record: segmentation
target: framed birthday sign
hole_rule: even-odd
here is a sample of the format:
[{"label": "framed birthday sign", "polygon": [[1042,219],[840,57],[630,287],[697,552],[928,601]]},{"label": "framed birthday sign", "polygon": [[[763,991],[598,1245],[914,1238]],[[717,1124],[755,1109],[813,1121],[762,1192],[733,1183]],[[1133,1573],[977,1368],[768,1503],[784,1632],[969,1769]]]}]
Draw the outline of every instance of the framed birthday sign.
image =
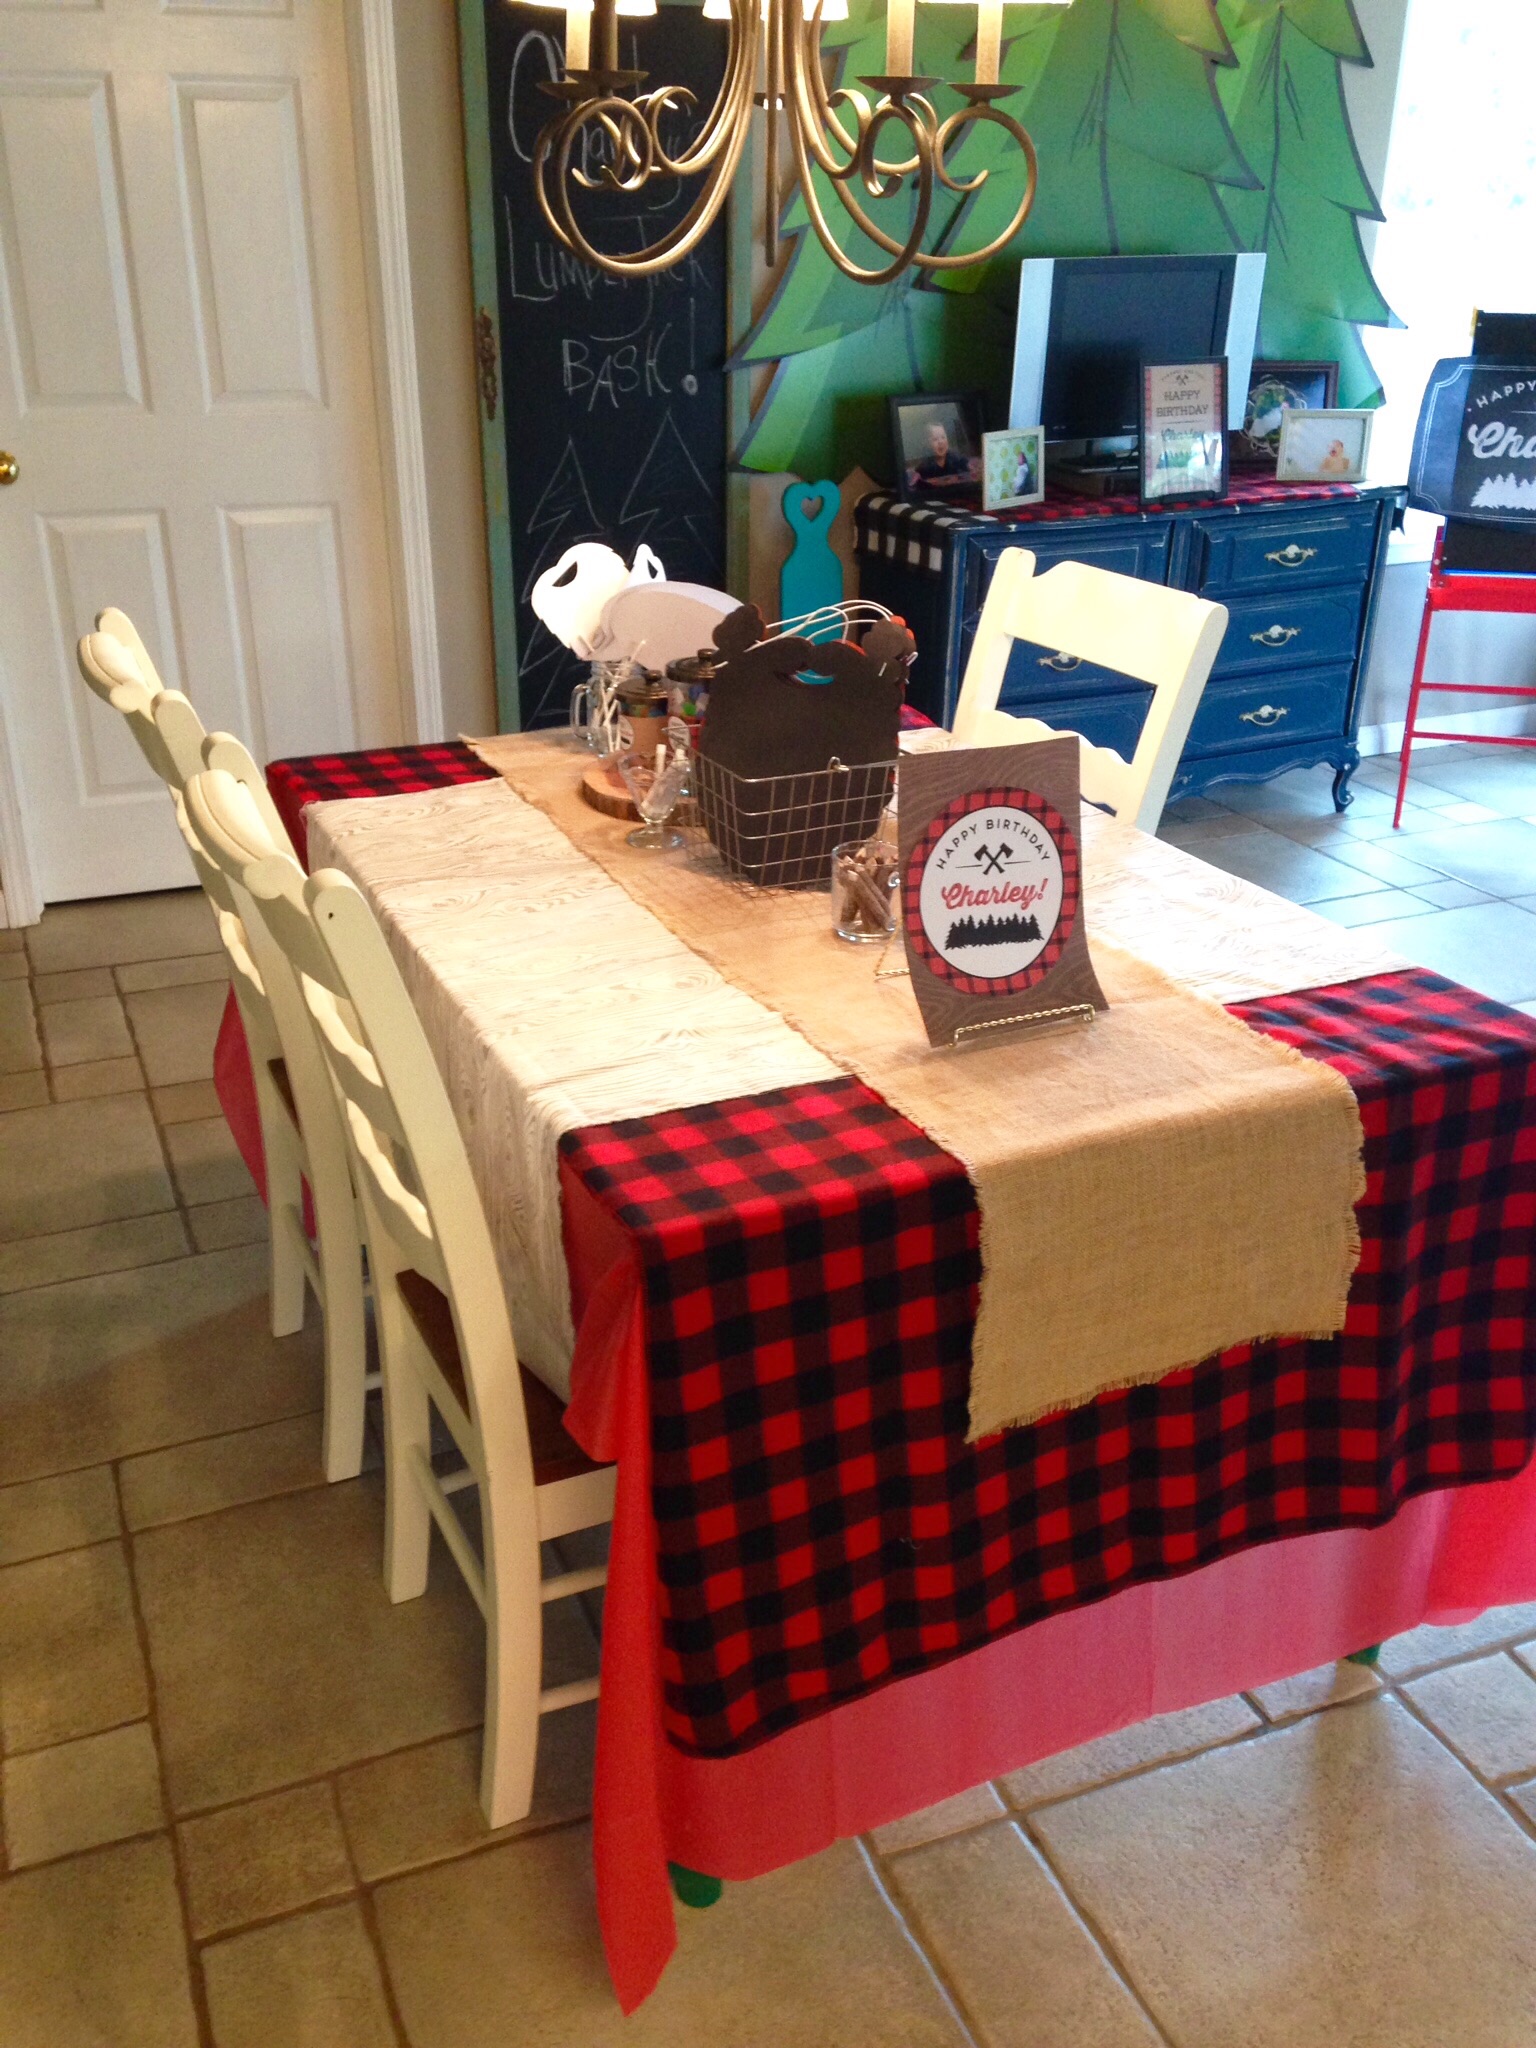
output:
[{"label": "framed birthday sign", "polygon": [[900,770],[900,860],[903,932],[912,983],[931,1043],[952,1045],[1007,1029],[1090,1019],[1107,1006],[1092,968],[1083,924],[1078,741],[1065,737],[1001,748],[971,748],[903,757]]}]

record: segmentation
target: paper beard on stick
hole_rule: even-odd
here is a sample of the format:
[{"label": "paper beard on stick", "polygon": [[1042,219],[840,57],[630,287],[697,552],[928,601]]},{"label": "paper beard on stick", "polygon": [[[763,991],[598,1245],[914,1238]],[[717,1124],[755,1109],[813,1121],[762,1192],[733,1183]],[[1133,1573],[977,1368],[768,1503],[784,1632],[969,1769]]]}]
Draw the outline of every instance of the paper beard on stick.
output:
[{"label": "paper beard on stick", "polygon": [[552,634],[581,659],[595,659],[605,609],[612,598],[632,585],[665,581],[664,565],[648,547],[641,545],[631,568],[616,551],[599,542],[585,541],[570,546],[555,565],[536,580],[530,598],[531,608]]}]

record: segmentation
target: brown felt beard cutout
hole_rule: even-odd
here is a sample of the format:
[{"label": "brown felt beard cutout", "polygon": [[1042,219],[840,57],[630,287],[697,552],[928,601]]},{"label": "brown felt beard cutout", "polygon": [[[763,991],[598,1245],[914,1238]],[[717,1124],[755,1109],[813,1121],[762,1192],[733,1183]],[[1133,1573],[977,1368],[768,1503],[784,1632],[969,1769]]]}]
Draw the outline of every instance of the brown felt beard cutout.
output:
[{"label": "brown felt beard cutout", "polygon": [[1019,1029],[1082,1021],[1107,1008],[1087,947],[1082,901],[1078,740],[1066,737],[999,748],[972,748],[904,758],[900,769],[899,836],[902,925],[912,984],[931,1044],[981,1044]]},{"label": "brown felt beard cutout", "polygon": [[[912,637],[898,621],[877,621],[860,647],[846,640],[818,643],[794,635],[768,640],[759,608],[747,604],[724,618],[713,635],[720,657],[699,750],[739,776],[760,777],[824,770],[834,758],[850,766],[895,758],[907,662],[916,650]],[[825,683],[799,681],[800,672],[829,678]]]},{"label": "brown felt beard cutout", "polygon": [[[883,619],[871,627],[861,647],[845,640],[815,642],[797,635],[768,639],[759,608],[748,605],[722,619],[713,636],[720,654],[700,741],[695,793],[707,833],[730,870],[761,886],[796,886],[827,881],[834,846],[875,835],[890,793],[888,769],[850,777],[826,773],[834,763],[855,770],[895,760],[907,666],[916,646],[902,623]],[[829,678],[825,683],[800,681],[800,673]]]}]

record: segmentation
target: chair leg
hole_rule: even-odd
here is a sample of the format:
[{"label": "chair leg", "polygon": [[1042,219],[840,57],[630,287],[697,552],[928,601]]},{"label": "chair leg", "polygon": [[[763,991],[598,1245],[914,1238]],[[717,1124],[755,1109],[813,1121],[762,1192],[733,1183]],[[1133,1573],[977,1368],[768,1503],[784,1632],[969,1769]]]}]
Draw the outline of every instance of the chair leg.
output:
[{"label": "chair leg", "polygon": [[431,1409],[426,1389],[411,1360],[410,1347],[414,1338],[393,1288],[393,1276],[375,1275],[375,1301],[383,1366],[384,1420],[386,1466],[385,1579],[388,1596],[395,1604],[418,1597],[426,1591],[432,1528],[431,1512],[415,1474],[413,1451],[431,1460]]},{"label": "chair leg", "polygon": [[1411,749],[1416,726],[1428,650],[1435,613],[1432,598],[1427,595],[1418,643],[1408,705],[1392,829],[1399,829],[1410,768]]},{"label": "chair leg", "polygon": [[274,1338],[296,1334],[304,1327],[307,1276],[297,1241],[303,1228],[303,1179],[291,1142],[283,1142],[288,1134],[275,1132],[269,1119],[264,1133],[267,1165],[271,1276],[271,1325]]},{"label": "chair leg", "polygon": [[325,1335],[325,1409],[322,1458],[328,1482],[356,1477],[361,1469],[365,1426],[367,1358],[367,1323],[356,1203],[350,1185],[314,1193],[319,1263],[324,1293]]},{"label": "chair leg", "polygon": [[486,1712],[482,1752],[481,1805],[488,1823],[493,1829],[526,1817],[532,1806],[540,1720],[539,1703],[542,1681],[542,1604],[539,1597],[539,1556],[536,1523],[512,1536],[497,1529],[495,1507],[482,1488],[481,1501],[485,1544]]},{"label": "chair leg", "polygon": [[327,1480],[332,1483],[356,1477],[362,1468],[366,1419],[367,1329],[360,1254],[357,1246],[333,1248],[327,1258],[322,1237],[321,1268],[325,1291],[325,1409],[323,1429],[323,1462]]}]

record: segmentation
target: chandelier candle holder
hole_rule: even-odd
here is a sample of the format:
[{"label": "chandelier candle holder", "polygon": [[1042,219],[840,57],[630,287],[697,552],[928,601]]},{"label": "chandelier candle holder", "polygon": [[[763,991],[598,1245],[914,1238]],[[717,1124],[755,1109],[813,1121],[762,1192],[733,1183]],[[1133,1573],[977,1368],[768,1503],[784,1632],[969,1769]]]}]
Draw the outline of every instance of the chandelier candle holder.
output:
[{"label": "chandelier candle holder", "polygon": [[[914,73],[917,0],[887,0],[885,73],[829,88],[821,44],[823,21],[846,17],[847,0],[706,0],[705,15],[730,21],[726,68],[715,100],[692,139],[679,147],[670,132],[696,112],[696,95],[683,85],[646,86],[646,74],[620,65],[619,17],[655,11],[655,0],[567,0],[564,76],[543,88],[561,102],[534,145],[533,176],[541,210],[553,234],[572,253],[615,277],[642,277],[684,261],[717,220],[746,150],[755,108],[765,111],[766,259],[777,260],[781,115],[801,196],[815,233],[835,266],[854,281],[881,286],[913,267],[936,273],[987,261],[1009,243],[1030,215],[1037,187],[1037,153],[1028,131],[998,104],[1016,89],[999,81],[1003,7],[1014,0],[948,0],[948,4],[977,4],[974,77],[948,85],[964,104],[941,120],[929,95],[942,81]],[[931,250],[924,246],[939,189],[964,199],[1000,172],[986,167],[964,177],[951,166],[966,134],[985,124],[997,127],[1017,146],[1021,197],[1007,225],[981,248]],[[598,247],[576,218],[576,198],[581,192],[635,194],[660,177],[701,182],[686,212],[643,249],[614,251]],[[845,215],[890,261],[861,266],[839,244],[816,172],[829,183]],[[890,233],[869,208],[907,195],[910,222],[904,234]]]}]

